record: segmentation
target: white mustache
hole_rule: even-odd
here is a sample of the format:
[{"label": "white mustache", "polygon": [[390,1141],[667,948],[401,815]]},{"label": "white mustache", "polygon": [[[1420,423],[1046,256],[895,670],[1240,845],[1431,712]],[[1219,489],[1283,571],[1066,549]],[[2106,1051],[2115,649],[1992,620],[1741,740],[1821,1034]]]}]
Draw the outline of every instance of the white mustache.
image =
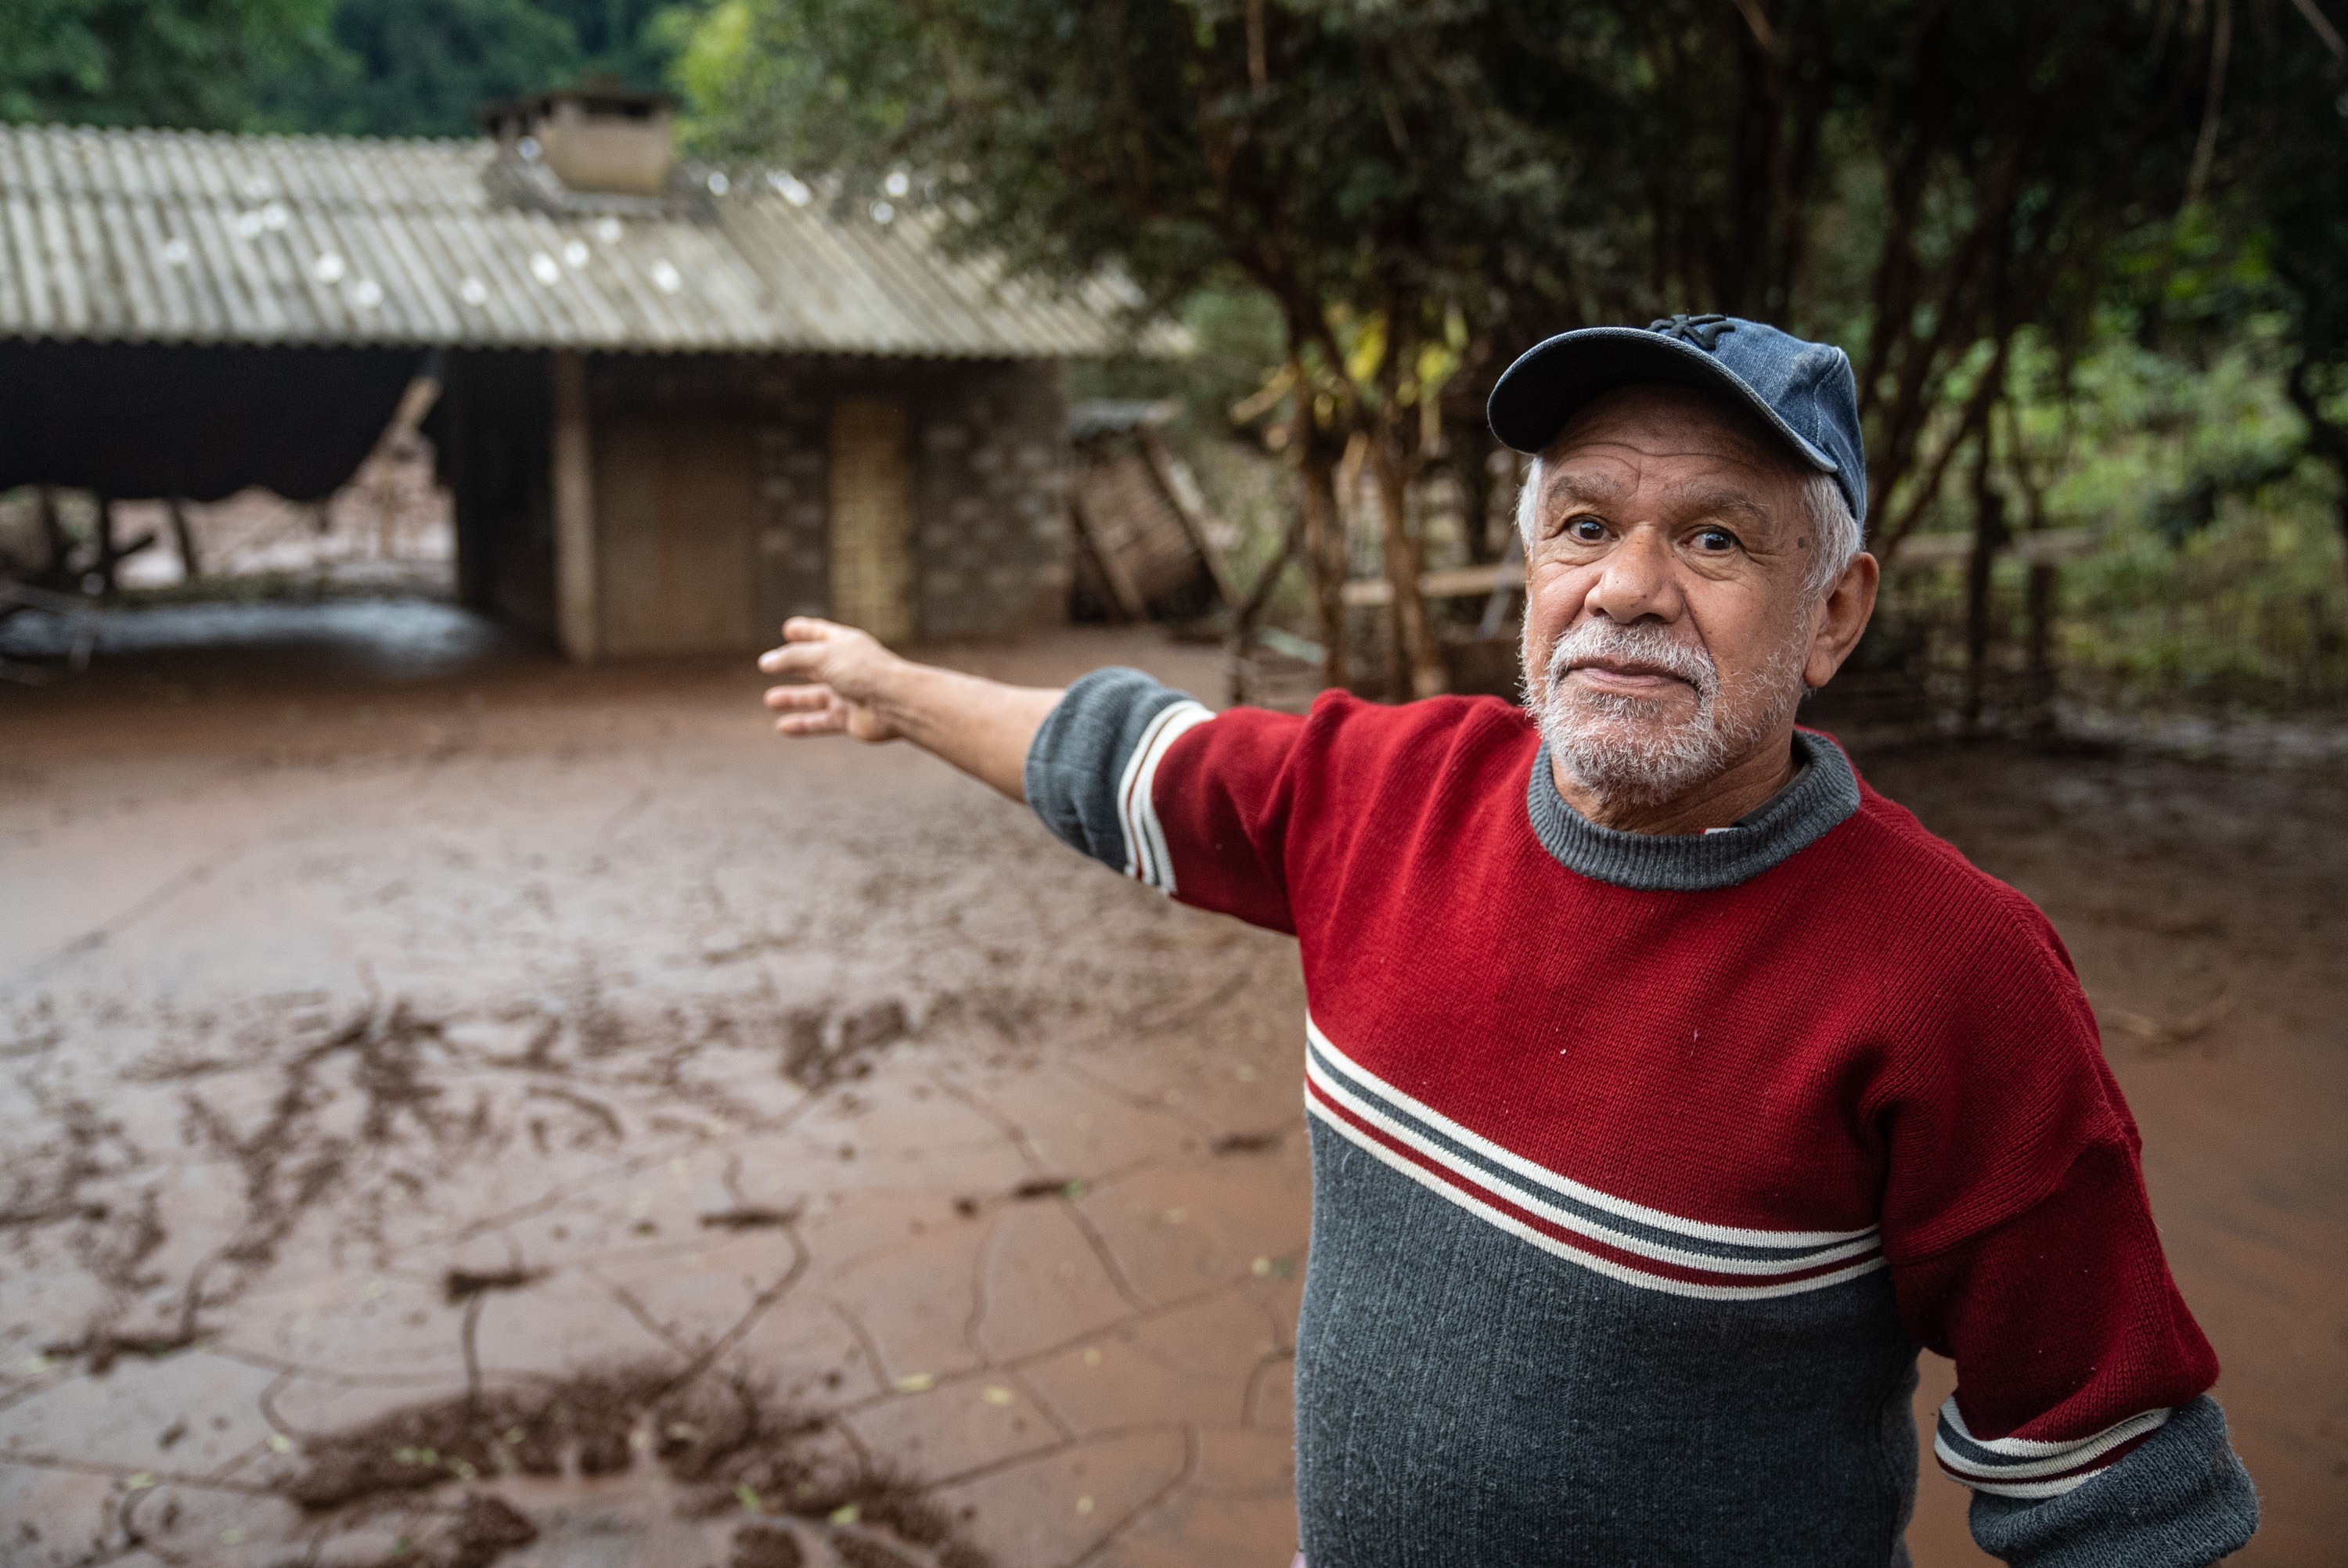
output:
[{"label": "white mustache", "polygon": [[1717,667],[1705,649],[1673,639],[1662,626],[1650,622],[1622,624],[1601,616],[1586,620],[1556,643],[1545,671],[1545,684],[1551,692],[1575,664],[1602,657],[1647,665],[1688,682],[1694,690],[1701,704],[1707,707],[1719,690]]}]

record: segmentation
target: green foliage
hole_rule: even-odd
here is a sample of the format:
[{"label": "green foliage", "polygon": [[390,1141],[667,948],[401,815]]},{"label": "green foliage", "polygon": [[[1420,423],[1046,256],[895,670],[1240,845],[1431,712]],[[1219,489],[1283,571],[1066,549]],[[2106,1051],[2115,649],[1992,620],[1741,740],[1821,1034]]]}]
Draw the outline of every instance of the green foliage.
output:
[{"label": "green foliage", "polygon": [[569,22],[530,0],[338,0],[333,24],[334,56],[325,68],[285,77],[273,86],[271,109],[282,123],[306,130],[372,134],[475,135],[475,111],[487,100],[566,81],[577,69],[582,52]]},{"label": "green foliage", "polygon": [[581,77],[616,81],[641,91],[664,88],[677,47],[703,7],[673,0],[540,0],[541,7],[569,21],[582,55],[576,72]]},{"label": "green foliage", "polygon": [[1413,354],[1456,316],[1466,327],[1456,403],[1469,411],[1513,347],[1563,327],[1700,308],[1761,314],[1847,342],[1859,361],[1881,490],[1930,455],[1917,446],[1946,379],[1979,343],[2061,317],[2071,336],[2094,302],[2101,251],[2184,186],[2200,102],[2188,39],[2137,7],[1845,0],[1735,7],[1707,0],[1474,0],[1368,5],[1354,0],[1145,0],[1093,8],[1032,0],[723,0],[705,15],[680,68],[703,146],[839,177],[841,200],[857,202],[891,168],[921,170],[958,240],[1001,252],[1020,272],[1067,279],[1115,265],[1161,305],[1236,274],[1272,296],[1297,347],[1338,362],[1332,316],[1381,322],[1392,346]]},{"label": "green foliage", "polygon": [[[2219,702],[2267,709],[2348,699],[2348,579],[2341,539],[2328,520],[2338,494],[2337,478],[2309,453],[2285,384],[2293,353],[2288,317],[2271,311],[2231,323],[2228,331],[2150,346],[2131,310],[2105,311],[2086,350],[2067,360],[2033,333],[2013,353],[2012,421],[2001,423],[1995,456],[2010,523],[2090,532],[2095,549],[2062,568],[2062,643],[2075,693],[2129,704]],[[1905,617],[1952,627],[1962,617],[1958,571],[1900,579]],[[2020,567],[2005,563],[1996,589],[2002,641],[2011,656],[2024,638]],[[1941,519],[1969,533],[1970,511],[1952,498]]]},{"label": "green foliage", "polygon": [[257,117],[259,83],[281,70],[295,69],[322,56],[331,0],[11,0],[0,8],[0,118],[10,121],[230,128],[244,128]]},{"label": "green foliage", "polygon": [[2039,405],[2024,417],[2039,441],[2071,425],[2059,478],[2045,497],[2049,523],[2096,528],[2100,549],[2069,569],[2065,610],[2073,665],[2135,700],[2220,699],[2265,706],[2348,698],[2348,575],[2343,575],[2340,536],[2329,524],[2337,480],[2306,455],[2303,428],[2283,387],[2290,358],[2284,319],[2271,314],[2247,322],[2234,340],[2206,364],[2155,354],[2127,339],[2105,343],[2079,367],[2077,394],[2066,412]]},{"label": "green foliage", "polygon": [[412,135],[472,135],[478,108],[491,97],[592,79],[656,90],[703,6],[672,0],[11,0],[0,8],[0,119],[25,122]]},{"label": "green foliage", "polygon": [[1179,301],[1175,313],[1185,340],[1179,353],[1130,354],[1068,367],[1066,394],[1072,401],[1091,398],[1170,400],[1182,405],[1187,421],[1204,435],[1226,434],[1230,409],[1261,391],[1269,370],[1284,358],[1283,329],[1275,306],[1258,290],[1241,286],[1200,288]]},{"label": "green foliage", "polygon": [[[996,251],[1025,275],[1067,279],[1114,267],[1159,307],[1254,294],[1282,329],[1251,353],[1300,361],[1322,422],[1397,443],[1404,456],[1463,451],[1454,473],[1479,472],[1481,395],[1515,350],[1557,329],[1701,308],[1762,316],[1847,345],[1859,367],[1879,537],[1962,518],[1950,494],[1997,427],[2024,430],[2034,477],[2004,436],[1994,483],[2038,495],[2032,516],[2102,529],[2109,555],[2072,573],[2098,668],[2132,679],[2315,689],[2333,680],[2312,625],[2339,625],[2336,549],[2312,520],[2348,488],[2348,78],[2302,7],[1849,0],[1143,0],[1082,7],[1045,0],[722,0],[704,16],[679,62],[699,144],[723,155],[780,160],[853,208],[891,172],[912,175],[953,242]],[[2209,656],[2154,653],[2156,623]],[[1309,495],[1327,446],[1301,456]]]},{"label": "green foliage", "polygon": [[661,87],[678,26],[668,14],[692,15],[691,8],[649,0],[338,0],[334,9],[331,56],[318,68],[278,77],[268,89],[268,104],[275,120],[293,128],[384,135],[466,135],[477,132],[477,109],[493,98],[591,79],[613,81],[645,91]]}]

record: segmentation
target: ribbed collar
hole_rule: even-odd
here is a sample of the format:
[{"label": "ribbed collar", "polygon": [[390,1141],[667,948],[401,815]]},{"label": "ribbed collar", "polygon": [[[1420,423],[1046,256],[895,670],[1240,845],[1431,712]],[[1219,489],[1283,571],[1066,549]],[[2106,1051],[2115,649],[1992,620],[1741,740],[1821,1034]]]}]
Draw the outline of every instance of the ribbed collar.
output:
[{"label": "ribbed collar", "polygon": [[1566,868],[1598,880],[1636,890],[1693,892],[1728,887],[1750,879],[1788,859],[1857,812],[1860,800],[1856,774],[1837,743],[1822,734],[1797,730],[1792,743],[1799,773],[1778,794],[1730,828],[1693,835],[1649,835],[1612,829],[1592,823],[1564,801],[1556,787],[1548,747],[1539,748],[1529,782],[1528,803],[1531,826],[1543,847]]}]

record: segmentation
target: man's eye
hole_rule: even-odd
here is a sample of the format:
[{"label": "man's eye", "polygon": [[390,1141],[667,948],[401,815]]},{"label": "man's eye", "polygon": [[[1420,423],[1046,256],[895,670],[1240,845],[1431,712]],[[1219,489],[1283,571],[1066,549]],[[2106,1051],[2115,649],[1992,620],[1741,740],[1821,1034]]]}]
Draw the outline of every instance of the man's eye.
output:
[{"label": "man's eye", "polygon": [[1607,534],[1603,523],[1593,518],[1582,517],[1570,520],[1564,530],[1565,536],[1577,542],[1592,544],[1601,542]]},{"label": "man's eye", "polygon": [[1700,531],[1695,537],[1695,543],[1698,549],[1706,553],[1725,553],[1736,548],[1737,542],[1734,535],[1724,529],[1707,528]]}]

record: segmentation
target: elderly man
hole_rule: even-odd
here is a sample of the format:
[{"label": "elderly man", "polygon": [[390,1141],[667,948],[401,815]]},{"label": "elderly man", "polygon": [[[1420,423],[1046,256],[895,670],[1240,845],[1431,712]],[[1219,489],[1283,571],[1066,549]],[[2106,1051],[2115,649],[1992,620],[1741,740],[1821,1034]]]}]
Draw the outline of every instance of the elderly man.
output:
[{"label": "elderly man", "polygon": [[858,631],[796,620],[763,668],[801,681],[767,692],[784,734],[910,738],[1032,807],[1067,843],[1182,900],[1298,936],[1309,998],[1305,1065],[1316,1195],[1297,1361],[1297,1502],[1311,1567],[1901,1563],[1918,1466],[1909,1408],[1920,1345],[1955,1358],[1960,1382],[1933,1443],[1942,1469],[1972,1490],[1974,1536],[2008,1563],[2065,1568],[2208,1564],[2249,1539],[2258,1510],[2209,1389],[2218,1367],[2167,1270],[2139,1174],[2137,1136],[2062,944],[2038,910],[1865,786],[1832,740],[1794,726],[1802,693],[1830,680],[1870,617],[1878,567],[1860,548],[1866,495],[1853,375],[1843,354],[1744,320],[1685,318],[1565,333],[1526,353],[1491,395],[1494,431],[1536,459],[1523,494],[1526,706],[1446,698],[1388,708],[1326,693],[1306,716],[1208,709],[1133,671],[1101,670],[1063,692],[1019,690],[902,661]]}]

